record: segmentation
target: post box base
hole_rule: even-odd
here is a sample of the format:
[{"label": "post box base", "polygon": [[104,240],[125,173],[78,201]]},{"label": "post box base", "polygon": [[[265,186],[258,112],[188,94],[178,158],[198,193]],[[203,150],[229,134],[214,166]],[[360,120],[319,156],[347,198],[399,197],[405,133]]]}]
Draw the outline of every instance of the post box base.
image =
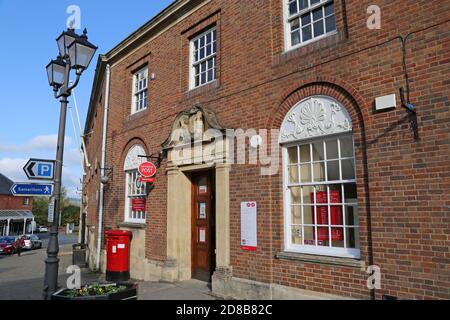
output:
[{"label": "post box base", "polygon": [[130,273],[129,271],[123,272],[117,272],[107,271],[106,274],[106,281],[113,282],[125,282],[130,280]]}]

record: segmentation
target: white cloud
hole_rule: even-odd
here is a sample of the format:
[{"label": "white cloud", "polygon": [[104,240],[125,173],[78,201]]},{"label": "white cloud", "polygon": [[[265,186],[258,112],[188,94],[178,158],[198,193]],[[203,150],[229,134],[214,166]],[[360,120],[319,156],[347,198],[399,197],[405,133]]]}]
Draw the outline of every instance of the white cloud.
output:
[{"label": "white cloud", "polygon": [[21,159],[3,158],[1,159],[0,160],[0,173],[1,173],[9,178],[14,181],[18,182],[27,181],[27,178],[23,170],[23,168],[26,164],[28,160],[26,159]]},{"label": "white cloud", "polygon": [[68,197],[75,198],[80,198],[80,194],[77,193],[77,189],[81,189],[81,176],[74,172],[72,168],[64,166],[63,169],[63,184],[67,191],[67,193]]},{"label": "white cloud", "polygon": [[81,169],[81,158],[79,150],[75,148],[73,148],[66,151],[65,150],[64,159],[64,165],[68,165],[71,166],[71,165],[80,167]]},{"label": "white cloud", "polygon": [[[57,135],[43,135],[41,136],[37,136],[25,143],[21,145],[11,145],[5,144],[0,142],[0,152],[17,153],[26,153],[34,151],[45,151],[56,150],[57,144]],[[65,146],[70,146],[73,142],[72,138],[66,136],[65,141]]]}]

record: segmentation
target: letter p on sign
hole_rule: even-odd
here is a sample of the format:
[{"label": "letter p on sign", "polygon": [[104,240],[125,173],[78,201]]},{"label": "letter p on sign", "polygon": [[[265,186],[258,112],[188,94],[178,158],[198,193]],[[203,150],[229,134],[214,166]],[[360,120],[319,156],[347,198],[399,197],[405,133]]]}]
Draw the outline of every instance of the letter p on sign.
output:
[{"label": "letter p on sign", "polygon": [[38,167],[38,172],[39,176],[46,177],[51,177],[52,175],[51,169],[52,169],[50,165],[46,164],[39,164]]}]

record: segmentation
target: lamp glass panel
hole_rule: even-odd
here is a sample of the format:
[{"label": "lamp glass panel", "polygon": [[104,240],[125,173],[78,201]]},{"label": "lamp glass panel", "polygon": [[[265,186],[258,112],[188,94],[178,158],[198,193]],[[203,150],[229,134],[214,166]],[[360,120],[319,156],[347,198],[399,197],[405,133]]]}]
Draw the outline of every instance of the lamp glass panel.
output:
[{"label": "lamp glass panel", "polygon": [[89,47],[79,43],[76,43],[69,48],[69,53],[71,61],[72,67],[80,68],[87,68],[89,65],[95,53],[96,49],[92,48]]},{"label": "lamp glass panel", "polygon": [[68,47],[75,41],[75,37],[65,34],[59,37],[57,41],[57,42],[59,50],[61,56],[64,56],[68,54]]},{"label": "lamp glass panel", "polygon": [[65,80],[65,67],[58,64],[53,64],[53,82],[60,85],[63,85]]},{"label": "lamp glass panel", "polygon": [[53,81],[52,64],[51,64],[46,67],[48,79],[49,85],[52,85],[53,83]]}]

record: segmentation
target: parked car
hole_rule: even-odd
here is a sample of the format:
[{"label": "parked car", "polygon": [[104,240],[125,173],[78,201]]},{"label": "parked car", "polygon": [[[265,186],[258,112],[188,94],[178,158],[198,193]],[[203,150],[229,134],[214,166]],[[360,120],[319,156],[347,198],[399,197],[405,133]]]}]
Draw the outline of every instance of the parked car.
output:
[{"label": "parked car", "polygon": [[32,250],[37,249],[41,249],[42,247],[42,242],[38,236],[34,235],[26,235],[24,240],[25,244],[24,249]]},{"label": "parked car", "polygon": [[42,249],[42,241],[37,235],[33,234],[30,237],[31,240],[33,244],[33,249]]},{"label": "parked car", "polygon": [[11,255],[15,253],[16,251],[16,244],[17,238],[13,237],[4,237],[0,238],[0,254],[7,254]]},{"label": "parked car", "polygon": [[48,232],[48,228],[45,226],[39,226],[37,229],[37,230],[39,233],[43,233]]}]

